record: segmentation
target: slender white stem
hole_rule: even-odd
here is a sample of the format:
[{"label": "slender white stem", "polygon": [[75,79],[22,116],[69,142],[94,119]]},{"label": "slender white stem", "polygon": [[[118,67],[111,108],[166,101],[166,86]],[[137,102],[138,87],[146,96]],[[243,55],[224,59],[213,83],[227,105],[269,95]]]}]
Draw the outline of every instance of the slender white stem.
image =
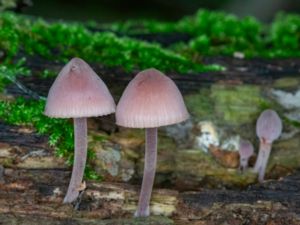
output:
[{"label": "slender white stem", "polygon": [[264,180],[265,172],[267,165],[269,157],[271,150],[271,143],[261,142],[260,145],[260,150],[262,153],[262,159],[261,164],[259,168],[258,175],[258,180],[261,184]]},{"label": "slender white stem", "polygon": [[248,165],[249,158],[242,158],[241,156],[240,161],[240,169],[243,173],[246,169],[247,171]]},{"label": "slender white stem", "polygon": [[78,197],[80,184],[82,183],[87,156],[87,122],[86,118],[74,118],[74,142],[75,148],[74,157],[74,161],[71,178],[68,189],[67,193],[64,199],[64,203],[69,203],[74,201]]},{"label": "slender white stem", "polygon": [[145,157],[144,174],[142,184],[137,211],[136,210],[135,216],[140,217],[145,217],[149,216],[150,212],[149,208],[151,195],[154,181],[156,168],[157,154],[157,128],[147,128],[146,131],[146,142]]},{"label": "slender white stem", "polygon": [[256,158],[256,162],[253,171],[254,169],[254,172],[258,173],[260,168],[261,168],[261,166],[263,159],[262,160],[263,155],[261,147],[261,142],[263,141],[260,141],[260,146],[257,159]]}]

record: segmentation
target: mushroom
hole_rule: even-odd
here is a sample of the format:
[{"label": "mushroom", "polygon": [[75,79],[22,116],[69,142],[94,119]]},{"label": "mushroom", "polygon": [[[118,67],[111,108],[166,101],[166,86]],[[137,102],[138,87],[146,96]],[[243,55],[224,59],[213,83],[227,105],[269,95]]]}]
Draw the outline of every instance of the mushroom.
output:
[{"label": "mushroom", "polygon": [[87,155],[87,117],[101,116],[113,113],[115,112],[115,103],[109,91],[104,83],[86,62],[79,58],[73,58],[70,62],[65,65],[55,80],[49,91],[44,114],[50,117],[59,118],[74,118],[74,141],[75,151],[74,162],[71,179],[67,193],[64,199],[64,203],[69,203],[74,201],[78,196],[81,183],[82,182]]},{"label": "mushroom", "polygon": [[146,141],[145,146],[145,156],[144,173],[137,211],[134,216],[141,217],[149,216],[150,212],[149,206],[154,180],[156,167],[157,153],[157,127],[169,125],[181,122],[188,119],[189,115],[186,108],[181,94],[174,82],[158,70],[151,68],[138,73],[132,81],[127,86],[117,106],[116,113],[116,123],[120,126],[132,128],[146,128],[146,132],[145,137]]},{"label": "mushroom", "polygon": [[256,131],[258,138],[259,136],[260,143],[258,156],[254,169],[255,172],[258,173],[258,179],[260,183],[264,181],[264,176],[267,164],[271,149],[273,141],[277,139],[278,139],[281,134],[282,130],[282,122],[280,118],[274,110],[268,109],[264,111],[263,111],[259,117],[256,124]]},{"label": "mushroom", "polygon": [[239,145],[240,164],[240,169],[242,172],[246,170],[248,168],[248,164],[249,158],[253,155],[254,151],[254,148],[251,142],[247,140],[241,139]]}]

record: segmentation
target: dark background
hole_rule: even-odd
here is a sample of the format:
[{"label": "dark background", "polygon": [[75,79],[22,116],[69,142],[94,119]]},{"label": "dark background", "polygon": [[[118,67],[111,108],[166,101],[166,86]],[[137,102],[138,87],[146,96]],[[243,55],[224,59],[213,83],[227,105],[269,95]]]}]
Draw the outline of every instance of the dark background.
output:
[{"label": "dark background", "polygon": [[22,10],[22,13],[56,19],[61,18],[67,20],[79,20],[83,21],[90,20],[95,20],[99,22],[107,22],[118,21],[126,19],[156,19],[166,21],[172,21],[177,20],[186,15],[193,14],[200,8],[225,10],[227,12],[231,12],[239,16],[243,16],[250,15],[254,16],[260,20],[267,22],[271,20],[277,12],[281,11],[296,12],[294,13],[300,12],[300,0],[25,0],[26,2],[31,1],[32,5]]}]

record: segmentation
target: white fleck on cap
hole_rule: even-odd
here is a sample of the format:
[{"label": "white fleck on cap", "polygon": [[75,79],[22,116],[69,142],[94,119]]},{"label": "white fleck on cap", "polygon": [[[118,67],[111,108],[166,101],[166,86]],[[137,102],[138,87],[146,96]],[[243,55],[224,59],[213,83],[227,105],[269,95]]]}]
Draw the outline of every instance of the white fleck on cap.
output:
[{"label": "white fleck on cap", "polygon": [[108,89],[104,83],[86,62],[79,58],[73,58],[70,62],[65,65],[57,77],[49,91],[45,111],[46,116],[60,118],[68,118],[89,117],[106,115],[115,112],[115,103]]},{"label": "white fleck on cap", "polygon": [[174,82],[158,70],[151,68],[138,73],[134,79],[128,84],[117,106],[116,113],[116,123],[121,126],[135,128],[145,128],[158,127],[178,123],[186,120],[189,116],[181,94]]}]

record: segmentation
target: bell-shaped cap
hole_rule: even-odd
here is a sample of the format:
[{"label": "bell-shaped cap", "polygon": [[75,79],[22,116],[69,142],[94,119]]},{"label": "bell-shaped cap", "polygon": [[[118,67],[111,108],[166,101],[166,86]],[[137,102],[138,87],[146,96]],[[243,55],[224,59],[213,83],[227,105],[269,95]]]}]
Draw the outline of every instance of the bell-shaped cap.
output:
[{"label": "bell-shaped cap", "polygon": [[259,117],[256,124],[256,131],[257,135],[259,138],[267,143],[271,143],[275,140],[278,139],[281,134],[282,130],[282,122],[280,118],[277,113],[274,110],[268,109],[264,111],[263,111]]},{"label": "bell-shaped cap", "polygon": [[151,68],[138,73],[132,81],[128,84],[117,106],[116,113],[116,123],[121,126],[135,128],[147,128],[158,127],[178,123],[186,120],[189,116],[181,94],[174,82],[158,70]]},{"label": "bell-shaped cap", "polygon": [[115,112],[115,103],[108,89],[104,83],[86,62],[79,58],[73,58],[70,62],[65,65],[57,77],[49,91],[45,111],[46,116],[60,118],[68,118],[89,117],[106,115]]},{"label": "bell-shaped cap", "polygon": [[247,140],[241,139],[239,145],[239,153],[241,158],[248,158],[252,156],[254,152],[254,148],[251,142]]}]

